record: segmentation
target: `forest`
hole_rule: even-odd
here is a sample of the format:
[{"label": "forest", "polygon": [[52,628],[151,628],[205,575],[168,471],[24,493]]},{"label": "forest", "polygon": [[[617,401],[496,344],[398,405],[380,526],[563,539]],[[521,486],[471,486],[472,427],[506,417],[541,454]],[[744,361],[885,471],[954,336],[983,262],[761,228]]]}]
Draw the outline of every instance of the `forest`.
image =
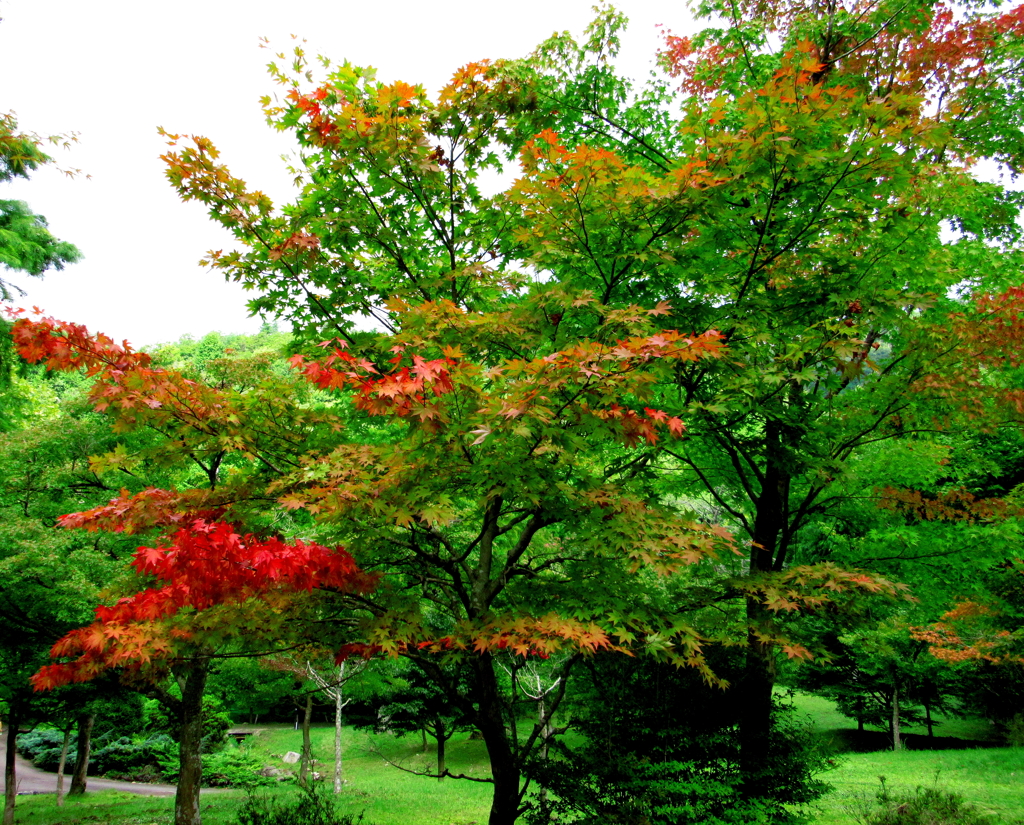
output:
[{"label": "forest", "polygon": [[[484,60],[459,67],[438,94],[295,48],[269,64],[272,91],[261,102],[268,127],[291,135],[295,200],[279,204],[232,173],[211,137],[163,131],[165,178],[182,201],[202,204],[225,238],[201,264],[250,291],[260,334],[193,337],[140,348],[18,303],[17,275],[40,276],[79,257],[24,201],[0,200],[0,288],[6,303],[0,361],[0,699],[7,735],[4,825],[20,820],[15,752],[70,777],[68,808],[30,809],[67,823],[93,773],[174,783],[173,806],[130,822],[356,823],[374,800],[342,756],[365,751],[416,792],[416,815],[365,822],[612,823],[1006,823],[1024,820],[1024,808],[968,798],[918,769],[907,790],[881,786],[863,812],[821,813],[851,755],[971,748],[969,758],[1024,770],[1024,431],[1024,256],[1017,177],[1024,162],[1024,7],[976,2],[706,0],[692,9],[704,28],[691,38],[666,32],[654,75],[637,81],[614,67],[626,15],[601,5],[582,35],[555,34],[525,58]],[[51,161],[45,141],[7,114],[0,121],[0,181],[27,177]],[[295,773],[267,769],[259,738],[294,727]],[[845,719],[842,737],[820,735],[807,715]],[[249,788],[210,797],[204,784]]]}]

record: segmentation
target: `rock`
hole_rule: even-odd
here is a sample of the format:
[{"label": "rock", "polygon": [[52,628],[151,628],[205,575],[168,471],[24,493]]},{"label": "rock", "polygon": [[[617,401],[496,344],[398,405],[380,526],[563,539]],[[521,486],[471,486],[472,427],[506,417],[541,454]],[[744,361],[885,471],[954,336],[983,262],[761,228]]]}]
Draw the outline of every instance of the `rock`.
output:
[{"label": "rock", "polygon": [[282,758],[286,764],[294,764],[299,762],[301,758],[300,754],[296,752],[287,752]]},{"label": "rock", "polygon": [[266,766],[259,771],[259,775],[266,777],[279,777],[285,774],[285,772],[273,766]]}]

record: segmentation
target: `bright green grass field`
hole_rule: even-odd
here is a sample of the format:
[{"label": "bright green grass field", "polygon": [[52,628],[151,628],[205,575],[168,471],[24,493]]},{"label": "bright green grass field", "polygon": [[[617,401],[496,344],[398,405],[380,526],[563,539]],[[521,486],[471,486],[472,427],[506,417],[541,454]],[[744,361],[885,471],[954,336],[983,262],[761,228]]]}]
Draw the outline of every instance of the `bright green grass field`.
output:
[{"label": "bright green grass field", "polygon": [[[971,750],[880,752],[836,755],[837,768],[825,776],[835,790],[812,809],[814,825],[854,825],[858,811],[873,802],[882,775],[891,789],[937,784],[962,796],[1005,822],[1024,821],[1024,748],[990,748]],[[432,741],[423,755],[419,738],[394,739],[345,729],[343,766],[347,783],[341,797],[340,811],[365,815],[364,825],[483,825],[487,821],[490,785],[449,779],[442,782],[405,773],[387,763],[386,759],[413,770],[432,770],[434,754]],[[170,825],[174,801],[111,793],[92,793],[57,810],[50,796],[19,797],[16,822],[35,825]],[[300,750],[301,735],[287,726],[266,726],[243,746],[258,752],[265,764],[286,768],[281,758],[287,752]],[[448,768],[454,772],[483,777],[487,772],[484,744],[461,735],[448,744]],[[827,741],[832,731],[849,729],[850,723],[823,699],[797,695],[796,704],[816,732]],[[244,797],[243,791],[204,791],[202,804],[204,825],[230,825]],[[333,768],[333,728],[319,727],[313,729],[314,755],[322,762],[316,768],[329,783]],[[936,734],[981,740],[991,733],[985,723],[968,720],[944,720]],[[270,793],[296,793],[290,784]]]}]

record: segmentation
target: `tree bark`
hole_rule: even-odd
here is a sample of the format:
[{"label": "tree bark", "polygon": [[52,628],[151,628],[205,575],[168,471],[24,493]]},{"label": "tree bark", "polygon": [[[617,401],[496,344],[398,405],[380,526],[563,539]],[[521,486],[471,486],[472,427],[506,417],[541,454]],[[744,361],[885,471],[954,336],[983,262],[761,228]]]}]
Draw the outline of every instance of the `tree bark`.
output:
[{"label": "tree bark", "polygon": [[16,741],[20,725],[20,715],[18,706],[16,701],[12,701],[9,706],[8,719],[8,727],[5,760],[5,803],[3,819],[3,825],[13,825],[17,792],[16,762],[17,746]]},{"label": "tree bark", "polygon": [[[746,601],[746,617],[748,629],[746,659],[740,686],[740,766],[744,797],[753,798],[763,795],[771,734],[772,697],[775,677],[775,657],[773,647],[759,638],[759,633],[768,622],[769,613],[759,599],[750,596]],[[765,465],[761,488],[756,500],[749,571],[751,576],[773,571],[778,560],[780,536],[783,532],[789,477],[784,469],[783,426],[769,417],[765,424]]]},{"label": "tree bark", "polygon": [[492,771],[493,787],[492,805],[487,825],[513,825],[518,817],[521,794],[521,770],[514,757],[503,717],[503,708],[492,657],[485,653],[473,660],[475,675],[475,696],[477,707],[477,722],[487,750]]},{"label": "tree bark", "polygon": [[56,798],[56,803],[57,807],[62,807],[64,803],[64,784],[66,760],[69,748],[71,733],[71,729],[64,730],[64,735],[57,773]]},{"label": "tree bark", "polygon": [[334,776],[334,793],[338,794],[342,791],[343,781],[342,744],[342,714],[344,705],[343,700],[343,692],[344,662],[339,667],[339,680],[335,690],[335,727],[334,750],[335,759]]},{"label": "tree bark", "polygon": [[437,756],[436,760],[437,766],[438,782],[443,782],[446,765],[445,745],[448,738],[448,732],[442,724],[435,727],[435,736],[437,743]]},{"label": "tree bark", "polygon": [[927,731],[927,735],[929,739],[934,738],[933,733],[933,721],[931,713],[931,702],[926,698],[924,702]]},{"label": "tree bark", "polygon": [[91,735],[96,717],[96,713],[86,713],[79,716],[78,725],[76,763],[68,795],[81,795],[86,792],[88,767],[91,749]]},{"label": "tree bark", "polygon": [[209,670],[208,660],[199,660],[189,664],[178,679],[182,694],[179,717],[179,776],[175,801],[175,825],[201,825],[200,802],[200,791],[202,779],[201,751],[203,734],[203,706],[202,702]]},{"label": "tree bark", "polygon": [[306,698],[302,721],[302,750],[300,766],[299,785],[304,788],[308,787],[310,776],[312,759],[310,730],[313,704],[313,694],[309,693]]},{"label": "tree bark", "polygon": [[892,699],[892,733],[893,747],[894,751],[898,751],[902,749],[900,718],[899,693],[898,685],[894,685]]}]

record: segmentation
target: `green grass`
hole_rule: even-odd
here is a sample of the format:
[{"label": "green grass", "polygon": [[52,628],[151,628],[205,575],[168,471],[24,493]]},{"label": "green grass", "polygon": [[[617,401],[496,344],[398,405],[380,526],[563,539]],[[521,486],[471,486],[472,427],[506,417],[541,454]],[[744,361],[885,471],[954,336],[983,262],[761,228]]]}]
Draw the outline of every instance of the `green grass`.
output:
[{"label": "green grass", "polygon": [[[20,825],[166,825],[173,822],[173,797],[144,797],[122,792],[88,792],[84,797],[68,798],[63,808],[57,808],[52,795],[19,796],[17,801],[14,821]],[[203,792],[201,806],[204,825],[228,825],[234,820],[234,812],[244,799],[244,793],[236,791],[218,791],[207,795]]]},{"label": "green grass", "polygon": [[[924,726],[908,726],[904,732],[919,737],[910,739],[910,749],[897,752],[886,750],[836,754],[837,768],[824,777],[835,789],[816,806],[815,825],[850,825],[856,821],[856,812],[873,803],[883,775],[890,790],[933,785],[959,794],[986,813],[1000,817],[1005,823],[1024,818],[1024,748],[993,747],[937,750],[913,749],[915,743],[924,749],[928,743]],[[856,738],[855,723],[840,714],[829,700],[798,692],[793,698],[794,705],[827,746],[841,750]],[[995,734],[990,723],[981,719],[937,718],[936,735],[944,745],[953,737],[968,743],[986,743],[995,741]]]},{"label": "green grass", "polygon": [[[469,825],[486,822],[490,803],[490,784],[449,779],[441,781],[400,771],[386,759],[410,770],[434,770],[436,753],[433,741],[429,740],[427,753],[422,753],[419,737],[394,738],[345,729],[343,763],[346,782],[338,808],[342,813],[365,814],[365,825]],[[51,795],[19,796],[15,822],[26,825],[79,825],[100,823],[112,825],[169,825],[173,818],[173,798],[146,798],[115,792],[89,793],[83,798],[68,801],[63,809],[57,809]],[[242,746],[259,754],[264,764],[289,771],[298,767],[283,763],[284,753],[301,750],[301,735],[289,726],[254,726],[261,731]],[[446,745],[447,766],[452,772],[481,777],[489,775],[484,745],[480,740],[470,741],[467,734],[460,734]],[[201,805],[204,825],[230,825],[246,794],[241,791],[203,790]],[[312,732],[313,753],[318,762],[315,768],[329,784],[333,776],[333,727],[315,727]],[[296,792],[294,784],[283,783],[277,788],[262,789],[271,794]]]},{"label": "green grass", "polygon": [[[982,749],[882,751],[836,755],[837,768],[825,777],[835,790],[814,807],[814,825],[854,825],[856,811],[873,802],[882,775],[891,790],[934,784],[955,792],[1006,823],[1024,819],[1024,748],[986,748]],[[338,808],[345,813],[365,813],[365,825],[482,825],[486,822],[491,788],[488,784],[447,779],[443,782],[398,771],[386,759],[412,770],[433,770],[435,754],[432,740],[425,755],[418,737],[399,739],[346,729],[344,736],[344,765],[347,782]],[[174,800],[165,798],[143,798],[121,793],[89,793],[84,799],[70,800],[64,809],[57,809],[49,796],[19,797],[16,822],[25,825],[170,825]],[[261,731],[244,745],[258,754],[264,764],[291,770],[280,758],[287,752],[300,750],[302,737],[289,726],[259,726]],[[851,729],[851,721],[839,715],[829,701],[798,693],[794,702],[822,738],[844,741],[838,732]],[[486,776],[487,764],[483,743],[460,733],[448,746],[448,767],[454,772]],[[202,805],[204,825],[230,825],[245,795],[242,791],[203,791]],[[314,756],[320,761],[316,768],[329,783],[333,768],[333,729],[325,726],[312,730]],[[978,741],[992,735],[989,726],[981,721],[952,719],[936,732]],[[294,785],[283,783],[269,793],[295,793]]]},{"label": "green grass", "polygon": [[880,785],[879,777],[884,776],[890,790],[933,785],[959,794],[988,814],[998,816],[1005,822],[1024,819],[1024,748],[992,748],[971,750],[882,752],[850,754],[839,758],[840,766],[825,778],[834,786],[833,792],[818,804],[815,825],[848,825],[856,821],[854,812],[873,802]]}]

